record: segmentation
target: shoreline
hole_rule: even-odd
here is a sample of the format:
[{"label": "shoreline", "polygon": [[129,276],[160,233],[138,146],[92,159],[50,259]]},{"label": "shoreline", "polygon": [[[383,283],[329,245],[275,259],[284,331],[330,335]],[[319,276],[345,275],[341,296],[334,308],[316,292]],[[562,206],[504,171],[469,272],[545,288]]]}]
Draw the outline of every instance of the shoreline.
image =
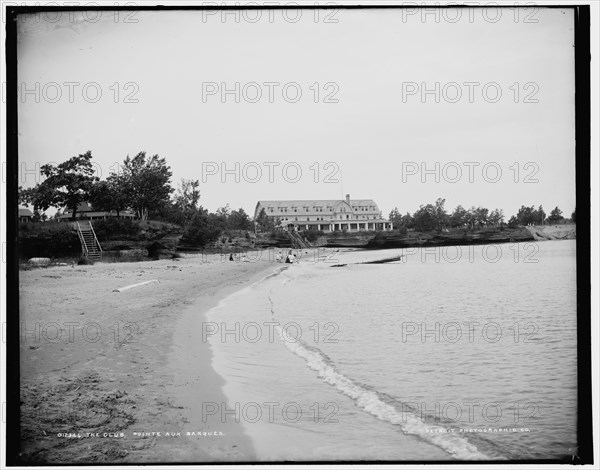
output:
[{"label": "shoreline", "polygon": [[[20,294],[21,428],[22,446],[20,459],[22,463],[128,463],[249,461],[255,455],[249,438],[228,425],[215,428],[214,423],[201,423],[189,415],[190,400],[198,398],[185,391],[200,390],[216,400],[223,400],[222,379],[212,368],[212,350],[194,334],[193,325],[224,297],[259,280],[282,266],[271,261],[266,254],[254,262],[231,262],[219,255],[188,255],[179,259],[147,262],[97,263],[92,266],[57,266],[20,272]],[[117,288],[153,279],[160,281],[121,292],[112,292]],[[225,436],[186,436],[186,432],[209,432],[222,431]],[[194,382],[199,389],[189,388],[193,377],[199,379]],[[190,366],[196,375],[190,377]]]},{"label": "shoreline", "polygon": [[[212,335],[210,344],[214,352],[213,367],[225,380],[224,392],[229,400],[229,410],[233,403],[239,405],[240,424],[251,438],[260,463],[290,461],[298,463],[343,460],[377,461],[385,454],[387,460],[415,460],[424,455],[438,461],[452,461],[455,457],[445,449],[416,435],[397,428],[395,424],[360,404],[371,392],[356,385],[346,388],[348,378],[328,366],[322,369],[318,365],[321,357],[313,349],[291,348],[279,341],[271,342],[263,330],[262,341],[232,341],[233,325],[244,322],[257,325],[282,321],[274,316],[272,298],[267,294],[279,285],[288,285],[297,276],[307,276],[302,268],[311,268],[311,263],[302,263],[285,275],[283,280],[265,278],[256,289],[242,289],[224,298],[222,302],[208,312],[207,318],[219,323],[221,334],[227,327],[231,332],[228,340]],[[373,450],[358,452],[341,437],[351,431],[355,439],[360,433],[357,428],[371,426],[374,419],[376,427],[369,427],[369,435],[378,442],[373,446],[386,454]],[[286,411],[287,406],[299,411],[303,418],[298,421]],[[345,426],[348,419],[361,423],[350,431]],[[265,313],[269,308],[263,300],[269,298],[271,313]],[[370,402],[370,406],[387,406],[380,402]],[[393,451],[388,447],[390,438],[394,441]],[[263,379],[273,373],[268,382]],[[336,384],[334,377],[342,381]],[[315,404],[320,411],[315,413]],[[223,419],[232,419],[228,414]]]},{"label": "shoreline", "polygon": [[[256,284],[283,271],[287,266],[268,267],[256,272],[241,285],[225,286],[212,296],[204,296],[196,299],[193,304],[183,312],[175,328],[172,346],[168,361],[175,375],[174,386],[178,388],[178,402],[184,406],[186,427],[192,429],[206,427],[225,434],[224,438],[215,445],[203,450],[217,461],[236,462],[253,462],[257,460],[256,450],[242,423],[233,423],[229,420],[223,420],[218,416],[207,417],[213,403],[217,408],[223,403],[228,403],[229,399],[223,390],[226,380],[214,369],[214,353],[212,345],[202,337],[203,328],[202,323],[207,321],[208,313],[233,294]],[[202,400],[202,406],[198,406],[198,400]],[[195,442],[196,449],[202,446]],[[192,457],[189,462],[198,461]],[[199,367],[197,361],[202,362]],[[200,378],[193,381],[193,377]]]}]

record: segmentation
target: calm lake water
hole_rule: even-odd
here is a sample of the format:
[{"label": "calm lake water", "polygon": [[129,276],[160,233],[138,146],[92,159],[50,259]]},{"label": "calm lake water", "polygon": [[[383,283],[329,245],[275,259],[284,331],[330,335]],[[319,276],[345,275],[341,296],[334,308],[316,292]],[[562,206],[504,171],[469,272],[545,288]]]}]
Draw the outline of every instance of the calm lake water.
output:
[{"label": "calm lake water", "polygon": [[351,264],[398,255],[401,250],[338,252],[326,262],[311,253],[303,255],[301,262],[225,299],[208,314],[204,329],[214,353],[213,365],[226,381],[224,391],[230,402],[221,411],[223,420],[241,420],[261,460],[375,460],[523,459],[560,458],[576,453],[577,374],[576,335],[576,263],[575,240],[404,251],[403,261],[386,264]]}]

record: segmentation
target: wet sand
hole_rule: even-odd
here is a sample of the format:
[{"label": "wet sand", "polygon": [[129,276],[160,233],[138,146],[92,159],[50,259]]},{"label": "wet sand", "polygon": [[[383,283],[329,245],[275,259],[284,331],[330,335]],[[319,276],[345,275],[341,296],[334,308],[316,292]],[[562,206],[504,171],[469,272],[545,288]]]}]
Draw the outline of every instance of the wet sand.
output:
[{"label": "wet sand", "polygon": [[[254,450],[241,425],[230,420],[206,419],[198,413],[202,403],[225,403],[221,378],[211,367],[211,350],[200,332],[205,312],[229,294],[281,268],[282,264],[270,262],[264,251],[260,260],[252,262],[231,262],[219,255],[188,255],[181,259],[128,263],[99,263],[89,266],[63,266],[20,271],[20,280],[22,461],[36,463],[141,463],[255,461]],[[120,292],[113,292],[118,288],[155,279],[159,281]]]}]

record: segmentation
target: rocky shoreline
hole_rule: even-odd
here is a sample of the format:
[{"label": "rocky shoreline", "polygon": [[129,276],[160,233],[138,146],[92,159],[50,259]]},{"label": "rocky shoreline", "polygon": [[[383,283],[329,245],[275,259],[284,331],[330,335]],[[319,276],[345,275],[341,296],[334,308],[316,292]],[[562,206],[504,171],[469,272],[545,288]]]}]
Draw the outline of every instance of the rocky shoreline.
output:
[{"label": "rocky shoreline", "polygon": [[552,226],[533,226],[513,228],[487,228],[473,231],[461,229],[454,229],[446,231],[425,232],[409,231],[402,233],[395,231],[389,232],[349,234],[341,237],[334,237],[322,236],[317,241],[316,246],[323,247],[346,247],[370,249],[382,249],[405,248],[440,246],[455,246],[504,243],[515,243],[533,241],[570,239],[576,239],[576,226],[571,224]]},{"label": "rocky shoreline", "polygon": [[[576,224],[555,225],[533,226],[511,228],[484,228],[477,230],[453,229],[442,231],[422,231],[358,232],[323,234],[310,244],[316,248],[339,248],[378,249],[412,248],[438,246],[457,246],[487,244],[530,242],[534,241],[576,239]],[[184,242],[180,234],[169,234],[162,238],[150,240],[133,240],[129,239],[101,241],[105,257],[124,260],[130,259],[134,260],[171,258],[175,252],[202,253],[235,253],[265,249],[282,249],[293,248],[288,237],[274,237],[270,234],[263,234],[247,236],[220,237],[227,242],[220,241],[204,247]],[[35,248],[44,245],[45,239],[30,237],[26,240],[21,240],[27,244],[26,256],[47,256],[47,254],[31,254],[35,252],[46,253],[50,247],[46,244],[45,250]],[[80,249],[78,240],[74,240],[70,245],[70,256],[77,256]]]}]

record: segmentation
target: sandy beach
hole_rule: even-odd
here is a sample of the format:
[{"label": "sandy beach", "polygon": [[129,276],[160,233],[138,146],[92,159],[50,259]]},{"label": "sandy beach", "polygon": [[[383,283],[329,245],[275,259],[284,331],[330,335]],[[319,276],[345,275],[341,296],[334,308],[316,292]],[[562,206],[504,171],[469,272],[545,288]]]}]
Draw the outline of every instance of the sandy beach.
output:
[{"label": "sandy beach", "polygon": [[[219,255],[188,255],[179,259],[126,263],[98,263],[86,266],[59,266],[20,272],[20,281],[22,461],[40,463],[115,463],[252,461],[255,457],[252,445],[239,423],[204,420],[189,411],[197,402],[227,402],[221,390],[223,380],[212,370],[210,346],[201,339],[200,329],[205,312],[229,294],[283,267],[268,260],[267,252],[254,262],[233,262]],[[120,292],[114,289],[150,280],[158,281]]]}]

